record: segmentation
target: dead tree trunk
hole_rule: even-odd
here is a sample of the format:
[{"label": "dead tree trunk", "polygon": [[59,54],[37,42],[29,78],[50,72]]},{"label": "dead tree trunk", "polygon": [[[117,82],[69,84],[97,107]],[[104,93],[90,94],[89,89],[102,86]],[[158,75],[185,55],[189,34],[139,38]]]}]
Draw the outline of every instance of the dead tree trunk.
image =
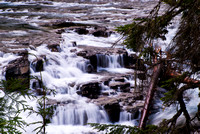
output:
[{"label": "dead tree trunk", "polygon": [[142,114],[139,125],[139,128],[144,128],[146,124],[147,118],[148,120],[149,109],[150,111],[149,106],[151,101],[153,97],[155,89],[154,91],[154,89],[157,84],[159,75],[161,71],[162,67],[162,63],[158,64],[158,65],[154,67],[153,75],[151,81],[146,97],[144,105]]}]

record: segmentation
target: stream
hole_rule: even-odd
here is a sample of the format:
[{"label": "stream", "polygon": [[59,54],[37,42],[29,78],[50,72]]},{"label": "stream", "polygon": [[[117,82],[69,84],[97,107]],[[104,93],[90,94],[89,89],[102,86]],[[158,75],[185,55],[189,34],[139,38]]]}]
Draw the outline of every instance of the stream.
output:
[{"label": "stream", "polygon": [[[123,40],[119,41],[115,48],[110,47],[122,36],[114,31],[115,27],[130,23],[133,18],[147,16],[150,11],[156,4],[157,0],[126,0],[126,3],[122,0],[69,0],[66,2],[59,0],[55,1],[19,1],[14,2],[4,1],[0,2],[0,37],[0,80],[5,79],[6,66],[12,61],[21,57],[18,53],[25,50],[29,53],[28,59],[29,64],[30,75],[35,77],[42,78],[42,83],[49,89],[55,89],[56,95],[48,94],[49,101],[47,103],[55,106],[53,117],[46,130],[48,134],[102,134],[106,132],[98,132],[86,124],[90,123],[121,124],[126,125],[137,126],[139,122],[142,107],[143,107],[145,96],[143,95],[150,79],[145,77],[143,70],[135,70],[133,66],[130,62],[130,57],[137,54],[121,45]],[[170,118],[176,107],[170,107],[163,110],[162,101],[156,101],[157,112],[150,116],[151,123],[158,124],[163,118]],[[200,100],[198,97],[198,90],[190,91],[186,93],[190,98],[187,104],[193,113],[196,109],[195,107]],[[32,79],[30,82],[30,87],[34,92],[38,99],[41,97],[41,87],[39,81]],[[37,121],[42,121],[41,117],[35,114],[29,115],[26,112],[21,114],[22,118],[29,123]],[[173,34],[176,32],[177,20],[170,29],[170,33],[167,38],[167,42],[161,42],[162,49],[166,49],[165,44],[169,43]],[[38,123],[25,128],[24,134],[34,134],[33,130],[40,125]],[[37,99],[26,100],[28,104],[37,110]],[[41,75],[36,65],[43,61]],[[146,78],[135,78],[134,78],[135,71]],[[135,88],[136,83],[139,87],[140,94]]]}]

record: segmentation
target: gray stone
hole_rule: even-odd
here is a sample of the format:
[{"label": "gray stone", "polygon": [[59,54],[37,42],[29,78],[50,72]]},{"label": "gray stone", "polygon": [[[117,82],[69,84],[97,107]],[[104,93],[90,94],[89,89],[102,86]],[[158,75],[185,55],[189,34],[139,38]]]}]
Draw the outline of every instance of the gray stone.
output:
[{"label": "gray stone", "polygon": [[112,80],[120,82],[125,82],[125,81],[124,77],[117,77]]},{"label": "gray stone", "polygon": [[6,76],[6,80],[19,79],[23,80],[22,81],[22,84],[26,86],[28,89],[29,87],[29,81],[30,77],[29,75],[30,71],[29,68],[30,68],[29,64],[30,64],[28,60],[28,54],[27,52],[25,53],[21,53],[22,57],[14,60],[10,62],[9,63],[6,67],[6,71],[5,71],[6,73],[5,78]]},{"label": "gray stone", "polygon": [[44,62],[42,58],[38,58],[34,60],[31,64],[32,67],[35,72],[38,72],[43,71],[43,64]]},{"label": "gray stone", "polygon": [[101,90],[100,86],[98,82],[91,82],[89,83],[80,85],[79,90],[77,93],[80,95],[93,99],[99,98],[98,97],[100,94],[100,90]]},{"label": "gray stone", "polygon": [[53,52],[60,52],[61,50],[61,49],[59,44],[49,44],[47,47]]},{"label": "gray stone", "polygon": [[112,82],[112,81],[109,83],[109,87],[113,89],[118,90],[120,87],[120,91],[125,92],[129,92],[130,90],[130,83],[128,82]]}]

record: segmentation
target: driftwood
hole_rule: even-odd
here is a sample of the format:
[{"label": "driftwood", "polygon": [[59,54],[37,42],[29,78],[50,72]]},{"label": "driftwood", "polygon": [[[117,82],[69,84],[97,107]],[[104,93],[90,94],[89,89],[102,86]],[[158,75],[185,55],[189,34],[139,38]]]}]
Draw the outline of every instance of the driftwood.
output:
[{"label": "driftwood", "polygon": [[161,71],[162,67],[162,63],[158,64],[158,65],[154,67],[153,75],[151,81],[148,91],[145,101],[142,114],[139,125],[139,128],[144,128],[146,124],[146,120],[147,121],[150,108],[149,107],[151,101],[153,97],[154,91],[155,91],[154,89],[157,84],[159,75]]}]

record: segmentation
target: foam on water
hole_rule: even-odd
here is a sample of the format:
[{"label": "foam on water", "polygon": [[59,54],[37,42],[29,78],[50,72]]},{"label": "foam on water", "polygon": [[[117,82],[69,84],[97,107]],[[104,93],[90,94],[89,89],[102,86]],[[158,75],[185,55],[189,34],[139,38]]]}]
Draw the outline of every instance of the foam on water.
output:
[{"label": "foam on water", "polygon": [[77,42],[77,45],[94,46],[97,47],[111,47],[115,41],[119,39],[119,34],[111,34],[111,36],[107,37],[96,37],[92,35],[80,35],[77,33],[73,32],[69,31],[71,32],[63,33],[62,35],[65,44],[68,44],[68,46],[72,46],[72,42]]}]

